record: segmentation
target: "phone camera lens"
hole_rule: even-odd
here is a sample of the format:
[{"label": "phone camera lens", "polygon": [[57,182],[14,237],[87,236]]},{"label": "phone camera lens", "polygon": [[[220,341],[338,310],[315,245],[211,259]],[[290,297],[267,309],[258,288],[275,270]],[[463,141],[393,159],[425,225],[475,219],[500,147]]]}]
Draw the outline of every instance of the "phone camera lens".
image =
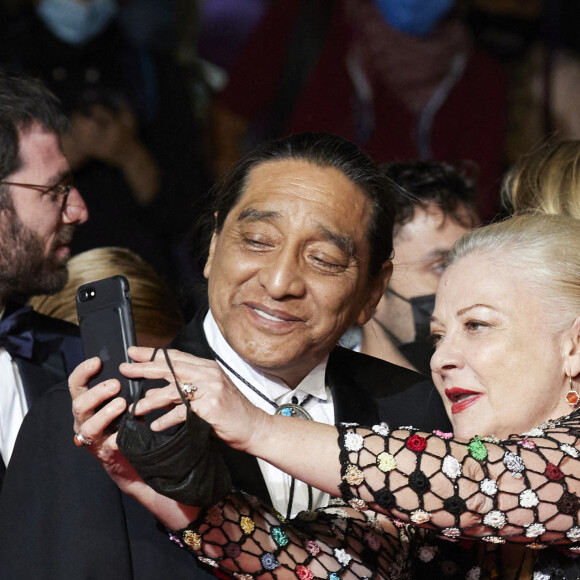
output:
[{"label": "phone camera lens", "polygon": [[95,293],[93,289],[90,289],[86,290],[81,290],[79,293],[79,298],[81,302],[85,302],[89,300],[95,296]]}]

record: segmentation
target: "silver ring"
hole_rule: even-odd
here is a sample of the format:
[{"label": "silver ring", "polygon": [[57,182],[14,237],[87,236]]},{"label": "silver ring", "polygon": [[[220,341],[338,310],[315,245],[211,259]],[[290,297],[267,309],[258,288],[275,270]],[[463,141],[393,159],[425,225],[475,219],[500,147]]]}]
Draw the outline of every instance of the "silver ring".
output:
[{"label": "silver ring", "polygon": [[194,384],[188,383],[183,383],[180,388],[185,398],[189,401],[193,401],[194,396],[193,396],[197,388]]},{"label": "silver ring", "polygon": [[91,446],[93,443],[85,438],[80,432],[75,434],[75,436],[81,445],[86,446]]}]

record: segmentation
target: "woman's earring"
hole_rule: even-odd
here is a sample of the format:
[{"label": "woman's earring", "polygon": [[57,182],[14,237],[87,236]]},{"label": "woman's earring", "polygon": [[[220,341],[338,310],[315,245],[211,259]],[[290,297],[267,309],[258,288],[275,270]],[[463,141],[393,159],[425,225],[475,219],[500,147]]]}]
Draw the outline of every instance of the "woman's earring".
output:
[{"label": "woman's earring", "polygon": [[575,390],[572,377],[570,375],[569,380],[569,384],[570,388],[565,398],[567,402],[573,410],[577,405],[580,397],[577,391]]}]

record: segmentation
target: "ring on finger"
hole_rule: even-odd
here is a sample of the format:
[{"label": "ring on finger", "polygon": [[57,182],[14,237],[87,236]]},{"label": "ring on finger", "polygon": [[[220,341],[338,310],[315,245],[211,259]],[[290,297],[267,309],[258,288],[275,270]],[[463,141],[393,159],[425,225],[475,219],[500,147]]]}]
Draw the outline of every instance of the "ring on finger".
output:
[{"label": "ring on finger", "polygon": [[74,438],[74,442],[77,447],[86,446],[91,446],[93,443],[85,438],[80,432],[79,432],[75,434]]},{"label": "ring on finger", "polygon": [[189,383],[183,383],[180,388],[186,400],[191,401],[193,401],[195,391],[197,390],[197,386],[193,384]]}]

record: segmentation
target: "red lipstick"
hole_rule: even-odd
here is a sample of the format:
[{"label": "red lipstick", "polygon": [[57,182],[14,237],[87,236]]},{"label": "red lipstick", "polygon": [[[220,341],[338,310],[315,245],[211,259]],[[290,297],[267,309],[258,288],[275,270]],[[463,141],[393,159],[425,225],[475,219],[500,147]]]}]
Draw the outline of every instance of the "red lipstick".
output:
[{"label": "red lipstick", "polygon": [[452,404],[451,410],[452,414],[458,414],[477,402],[477,401],[484,394],[455,387],[453,388],[445,389],[445,394]]}]

